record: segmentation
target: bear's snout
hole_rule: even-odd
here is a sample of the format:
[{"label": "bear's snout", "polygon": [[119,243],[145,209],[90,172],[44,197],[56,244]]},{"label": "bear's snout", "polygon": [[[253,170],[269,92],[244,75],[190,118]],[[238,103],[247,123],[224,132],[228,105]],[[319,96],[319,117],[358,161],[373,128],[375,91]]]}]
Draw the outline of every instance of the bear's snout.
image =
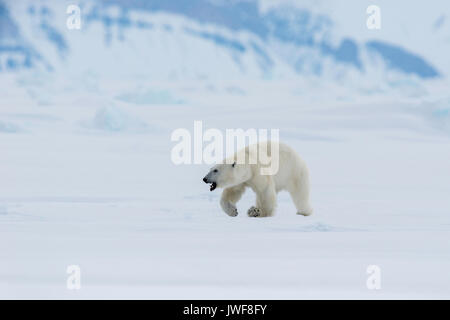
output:
[{"label": "bear's snout", "polygon": [[217,187],[217,183],[213,181],[211,181],[208,179],[208,175],[204,177],[203,180],[204,182],[208,184],[209,183],[211,183],[210,191],[212,191]]}]

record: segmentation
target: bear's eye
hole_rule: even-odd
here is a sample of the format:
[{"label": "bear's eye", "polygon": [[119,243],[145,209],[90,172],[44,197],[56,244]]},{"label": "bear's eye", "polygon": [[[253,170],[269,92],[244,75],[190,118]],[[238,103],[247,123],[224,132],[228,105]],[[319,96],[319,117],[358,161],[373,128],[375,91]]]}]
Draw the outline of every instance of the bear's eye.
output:
[{"label": "bear's eye", "polygon": [[219,171],[216,169],[212,171],[215,173],[217,173]]}]

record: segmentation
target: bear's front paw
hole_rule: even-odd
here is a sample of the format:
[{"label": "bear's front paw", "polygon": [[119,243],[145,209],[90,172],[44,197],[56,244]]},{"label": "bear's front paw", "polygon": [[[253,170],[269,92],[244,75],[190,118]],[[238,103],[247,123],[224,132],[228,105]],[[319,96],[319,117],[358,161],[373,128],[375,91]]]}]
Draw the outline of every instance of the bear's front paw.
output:
[{"label": "bear's front paw", "polygon": [[224,209],[225,213],[230,216],[233,217],[237,216],[238,214],[237,208],[233,205],[229,203],[224,207]]},{"label": "bear's front paw", "polygon": [[247,213],[249,217],[257,217],[261,216],[261,210],[259,208],[252,206],[248,211]]},{"label": "bear's front paw", "polygon": [[232,208],[230,209],[226,212],[229,216],[234,217],[238,215],[238,213],[237,208]]}]

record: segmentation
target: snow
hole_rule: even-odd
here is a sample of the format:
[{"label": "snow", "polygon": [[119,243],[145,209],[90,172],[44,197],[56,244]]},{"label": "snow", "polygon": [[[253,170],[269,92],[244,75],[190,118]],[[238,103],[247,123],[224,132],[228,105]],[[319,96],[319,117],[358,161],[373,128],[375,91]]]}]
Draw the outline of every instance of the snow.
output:
[{"label": "snow", "polygon": [[[305,299],[314,298],[449,298],[450,278],[448,272],[450,264],[448,180],[450,151],[448,131],[435,129],[417,107],[410,104],[338,102],[303,105],[293,94],[286,104],[275,103],[279,92],[263,91],[237,83],[248,92],[261,92],[265,94],[239,96],[223,94],[215,101],[198,92],[198,102],[144,106],[116,101],[125,117],[161,127],[160,131],[94,130],[82,124],[100,109],[99,105],[75,104],[39,106],[26,104],[0,109],[0,119],[28,128],[26,132],[0,133],[1,154],[0,161],[0,298],[185,298]],[[239,217],[227,217],[219,207],[219,191],[210,192],[201,179],[209,167],[205,165],[173,165],[170,159],[172,130],[182,127],[193,130],[193,120],[203,120],[204,127],[229,128],[250,127],[280,128],[280,138],[293,147],[307,160],[312,174],[312,196],[315,212],[311,217],[297,216],[287,193],[280,194],[276,217],[266,219],[247,218],[246,213],[255,197],[249,190],[238,205]],[[81,267],[81,290],[67,290],[66,267],[73,264]],[[381,290],[368,290],[366,269],[370,264],[381,267]],[[113,113],[120,120],[123,114]]]},{"label": "snow", "polygon": [[106,106],[98,109],[93,119],[92,123],[87,123],[88,128],[90,126],[94,128],[102,130],[115,132],[120,131],[140,131],[145,130],[149,127],[146,123],[135,117],[131,116],[121,109],[115,106]]},{"label": "snow", "polygon": [[0,132],[5,133],[12,133],[20,131],[20,128],[15,125],[14,123],[8,122],[4,122],[0,121]]}]

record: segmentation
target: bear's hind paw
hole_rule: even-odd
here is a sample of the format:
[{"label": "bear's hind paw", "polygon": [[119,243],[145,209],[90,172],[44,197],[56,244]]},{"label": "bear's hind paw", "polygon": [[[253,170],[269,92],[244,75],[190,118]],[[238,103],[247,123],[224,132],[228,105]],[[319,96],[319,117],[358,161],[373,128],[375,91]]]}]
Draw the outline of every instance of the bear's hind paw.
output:
[{"label": "bear's hind paw", "polygon": [[247,213],[249,217],[257,217],[261,216],[261,210],[259,208],[252,206],[248,211]]}]

